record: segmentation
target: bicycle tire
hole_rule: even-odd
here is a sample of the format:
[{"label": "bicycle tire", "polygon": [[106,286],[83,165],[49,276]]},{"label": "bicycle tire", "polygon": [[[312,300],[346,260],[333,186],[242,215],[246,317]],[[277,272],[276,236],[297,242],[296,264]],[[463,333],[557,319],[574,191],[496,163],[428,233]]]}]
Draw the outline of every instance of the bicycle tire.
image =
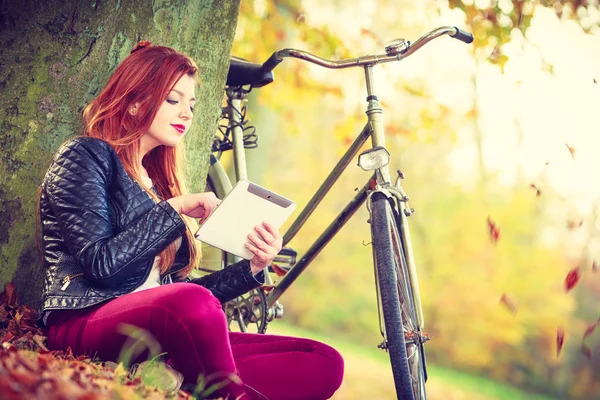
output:
[{"label": "bicycle tire", "polygon": [[[268,312],[266,296],[261,288],[257,288],[222,305],[227,318],[228,328],[231,331],[236,331],[247,332],[250,326],[255,325],[257,329],[252,329],[253,332],[263,334],[267,331],[267,316]],[[224,251],[203,243],[202,245],[203,261],[203,266],[200,270],[211,273],[226,267],[233,259],[234,256]],[[205,192],[212,191],[217,197],[222,199],[226,195],[216,188],[222,188],[224,185],[215,185],[210,175],[206,178]],[[208,260],[204,257],[208,254]]]},{"label": "bicycle tire", "polygon": [[371,217],[371,225],[375,265],[380,297],[380,304],[385,327],[384,344],[389,354],[392,368],[397,398],[404,400],[426,400],[425,387],[426,375],[424,353],[422,338],[416,319],[416,314],[410,286],[407,264],[400,233],[401,229],[399,218],[395,215],[387,197],[381,193],[374,193],[372,198]]}]

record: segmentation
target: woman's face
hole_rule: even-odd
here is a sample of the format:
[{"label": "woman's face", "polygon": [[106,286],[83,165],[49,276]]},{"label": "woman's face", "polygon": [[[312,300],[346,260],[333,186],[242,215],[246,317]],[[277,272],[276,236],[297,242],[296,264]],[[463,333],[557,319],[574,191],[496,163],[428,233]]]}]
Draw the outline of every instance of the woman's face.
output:
[{"label": "woman's face", "polygon": [[144,153],[160,145],[175,147],[187,132],[191,125],[193,115],[195,83],[194,79],[187,75],[183,75],[177,82],[160,107],[147,133],[142,136],[141,141],[141,151]]}]

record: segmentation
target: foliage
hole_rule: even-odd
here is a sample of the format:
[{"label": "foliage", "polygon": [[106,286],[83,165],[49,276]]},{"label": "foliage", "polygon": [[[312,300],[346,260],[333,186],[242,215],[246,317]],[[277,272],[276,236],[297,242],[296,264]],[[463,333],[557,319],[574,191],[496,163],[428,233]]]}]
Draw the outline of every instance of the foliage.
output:
[{"label": "foliage", "polygon": [[575,20],[587,32],[600,27],[600,19],[598,19],[598,0],[543,0],[539,1],[521,0],[510,1],[506,0],[488,0],[484,1],[462,0],[448,0],[448,7],[460,9],[464,13],[467,26],[472,28],[474,35],[474,46],[479,55],[501,66],[509,59],[503,50],[503,45],[510,41],[514,30],[518,30],[524,35],[531,24],[533,18],[538,7],[549,7],[554,9],[558,17]]},{"label": "foliage", "polygon": [[[423,2],[408,2],[401,7],[388,1],[371,2],[373,12],[345,30],[333,30],[339,14],[363,7],[359,2],[339,4],[335,2],[303,2],[304,11],[295,1],[245,1],[233,50],[261,63],[275,48],[296,47],[327,57],[370,51],[399,25],[409,32],[421,32],[449,16],[475,34],[472,65],[454,65],[453,53],[439,45],[437,58],[430,56],[429,64],[413,58],[406,60],[405,79],[395,79],[397,66],[379,69],[385,83],[381,96],[393,169],[401,168],[408,178],[404,185],[417,212],[410,220],[427,330],[433,339],[426,346],[429,361],[537,390],[582,400],[600,393],[600,356],[595,356],[600,340],[596,326],[600,289],[587,245],[599,235],[596,215],[579,217],[572,200],[559,196],[542,173],[533,179],[516,167],[515,184],[507,186],[496,171],[487,170],[481,142],[484,112],[493,113],[495,123],[503,122],[500,110],[487,110],[477,97],[480,82],[468,75],[489,67],[497,71],[509,60],[503,46],[515,38],[524,38],[537,13],[551,5],[561,19],[572,19],[588,32],[597,29],[597,2],[491,1],[450,1],[434,10]],[[263,175],[251,177],[305,205],[364,123],[363,106],[354,101],[365,97],[359,72],[320,71],[288,59],[277,68],[275,83],[253,94],[249,113],[260,137],[259,162],[265,164]],[[373,346],[380,342],[366,212],[361,209],[281,299],[286,311],[284,318],[301,326]],[[301,255],[369,177],[352,166],[342,177],[291,244]],[[478,166],[463,176],[454,172],[449,156],[466,136],[478,153]],[[345,40],[338,53],[326,44],[338,41],[306,40],[310,33],[324,30]],[[561,144],[565,155],[576,163],[576,146]],[[337,18],[320,18],[330,23],[314,24],[314,13],[329,13]],[[435,85],[446,86],[448,97],[443,102],[433,89]],[[426,81],[408,67],[411,62],[426,70]],[[467,92],[466,97],[450,96],[453,90]],[[546,64],[544,71],[552,71],[552,65]],[[438,77],[441,69],[451,72]],[[423,22],[425,14],[435,15]],[[473,174],[482,178],[473,183]],[[261,41],[253,40],[260,33]]]},{"label": "foliage", "polygon": [[14,400],[23,399],[71,399],[106,400],[115,398],[126,399],[191,399],[190,395],[183,391],[172,393],[157,388],[157,384],[147,385],[148,379],[144,374],[130,375],[123,365],[110,362],[103,363],[84,356],[74,356],[70,348],[66,352],[47,350],[47,330],[36,327],[37,313],[28,305],[19,305],[14,284],[8,282],[0,296],[0,361],[0,391],[6,399]]}]

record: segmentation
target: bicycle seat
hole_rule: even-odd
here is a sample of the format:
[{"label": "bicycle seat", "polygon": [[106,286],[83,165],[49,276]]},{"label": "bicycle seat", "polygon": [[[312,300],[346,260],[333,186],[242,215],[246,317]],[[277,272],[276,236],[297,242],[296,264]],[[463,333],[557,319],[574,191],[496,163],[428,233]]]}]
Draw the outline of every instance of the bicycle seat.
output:
[{"label": "bicycle seat", "polygon": [[262,65],[260,64],[255,64],[241,58],[232,56],[231,59],[226,82],[227,86],[239,86],[250,85],[254,88],[259,88],[273,82],[274,76],[272,71],[267,72],[263,72]]}]

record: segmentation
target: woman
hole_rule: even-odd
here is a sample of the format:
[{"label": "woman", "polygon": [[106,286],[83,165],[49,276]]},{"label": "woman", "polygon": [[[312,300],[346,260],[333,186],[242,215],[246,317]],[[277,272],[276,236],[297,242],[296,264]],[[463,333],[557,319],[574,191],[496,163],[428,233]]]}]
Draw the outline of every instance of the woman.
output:
[{"label": "woman", "polygon": [[69,141],[59,149],[43,181],[40,197],[40,214],[46,277],[42,300],[42,319],[49,329],[49,345],[56,350],[71,347],[76,354],[95,355],[105,360],[116,360],[127,338],[120,329],[125,323],[146,330],[154,336],[189,386],[203,378],[210,384],[226,384],[218,395],[233,399],[329,399],[341,383],[344,368],[341,356],[329,346],[310,340],[267,335],[229,333],[221,304],[261,285],[265,269],[281,249],[282,239],[277,229],[266,222],[249,235],[246,246],[254,256],[205,277],[189,281],[188,276],[200,257],[192,234],[193,218],[206,218],[220,202],[212,193],[187,194],[181,167],[182,139],[192,124],[197,67],[191,59],[169,48],[140,42],[117,68],[100,95],[84,110],[84,135]]}]

